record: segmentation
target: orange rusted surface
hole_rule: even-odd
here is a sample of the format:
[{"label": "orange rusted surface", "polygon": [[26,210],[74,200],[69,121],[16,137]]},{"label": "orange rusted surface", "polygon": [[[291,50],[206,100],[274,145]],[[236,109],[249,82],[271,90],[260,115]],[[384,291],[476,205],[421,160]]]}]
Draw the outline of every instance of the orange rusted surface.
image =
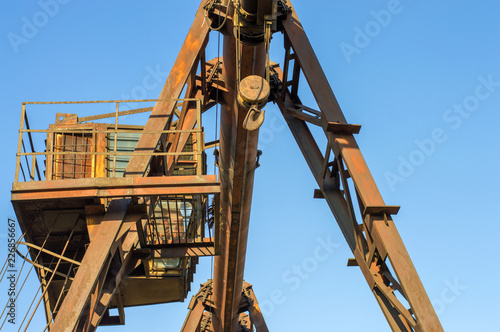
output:
[{"label": "orange rusted surface", "polygon": [[32,182],[18,183],[13,184],[12,197],[12,201],[87,197],[119,197],[148,196],[172,194],[197,194],[220,193],[220,188],[215,175],[206,175],[204,176],[188,176],[119,178],[95,178]]},{"label": "orange rusted surface", "polygon": [[[161,92],[157,102],[153,108],[151,115],[144,129],[146,131],[164,130],[170,122],[175,107],[177,102],[171,99],[178,99],[191,72],[193,67],[200,56],[200,53],[208,41],[209,25],[204,23],[205,15],[204,6],[205,2],[202,2],[198,10],[194,21],[186,39]],[[125,176],[142,176],[148,166],[151,156],[137,155],[132,155],[125,172]],[[148,135],[142,135],[136,147],[135,151],[144,152],[153,152],[156,147],[162,134],[150,134]]]}]

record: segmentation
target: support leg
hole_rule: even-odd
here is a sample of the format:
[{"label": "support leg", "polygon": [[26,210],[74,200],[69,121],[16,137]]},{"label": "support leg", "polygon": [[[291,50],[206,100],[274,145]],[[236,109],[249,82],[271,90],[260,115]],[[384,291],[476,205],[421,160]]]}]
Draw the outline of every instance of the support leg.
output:
[{"label": "support leg", "polygon": [[112,201],[101,223],[99,231],[90,245],[85,255],[67,295],[55,320],[52,331],[57,332],[73,332],[77,325],[80,319],[87,311],[91,296],[95,289],[100,276],[103,274],[106,263],[112,256],[116,250],[115,241],[125,217],[125,216],[130,199],[118,199]]}]

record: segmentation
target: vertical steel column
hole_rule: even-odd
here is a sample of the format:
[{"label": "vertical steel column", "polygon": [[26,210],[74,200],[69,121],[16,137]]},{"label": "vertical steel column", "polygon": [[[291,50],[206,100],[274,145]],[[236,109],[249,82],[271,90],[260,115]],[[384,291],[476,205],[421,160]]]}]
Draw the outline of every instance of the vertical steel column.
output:
[{"label": "vertical steel column", "polygon": [[[265,45],[249,46],[242,45],[236,40],[230,25],[224,36],[223,59],[223,73],[222,78],[225,82],[229,92],[224,94],[223,106],[221,110],[220,153],[221,205],[222,220],[221,231],[221,255],[214,258],[214,299],[221,322],[214,322],[215,329],[221,331],[236,331],[239,321],[237,315],[241,298],[250,214],[254,177],[254,172],[256,164],[258,139],[258,130],[250,132],[243,128],[243,121],[248,111],[242,108],[237,102],[238,68],[241,68],[240,79],[250,75],[265,76]],[[241,59],[237,59],[236,47],[241,47]]]}]

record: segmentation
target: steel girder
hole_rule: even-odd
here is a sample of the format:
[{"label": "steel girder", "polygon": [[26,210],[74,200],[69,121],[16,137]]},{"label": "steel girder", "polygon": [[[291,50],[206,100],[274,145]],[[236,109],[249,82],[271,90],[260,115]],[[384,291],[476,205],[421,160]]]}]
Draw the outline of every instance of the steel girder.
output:
[{"label": "steel girder", "polygon": [[[291,8],[291,13],[283,23],[286,49],[285,74],[281,73],[281,90],[277,95],[277,103],[319,186],[316,197],[325,199],[330,207],[355,257],[349,264],[359,266],[393,331],[443,331],[442,327],[408,254],[391,216],[397,213],[400,207],[388,206],[384,202],[353,135],[359,132],[359,126],[348,125],[295,11]],[[298,81],[300,70],[303,73],[320,109],[320,114],[315,118],[301,112],[302,107],[298,93]],[[323,128],[328,141],[328,146],[325,155],[321,153],[315,140],[307,126],[306,121],[319,125]],[[355,194],[358,199],[362,223],[357,223],[348,179],[352,179]],[[294,53],[295,66],[293,79],[289,85],[286,77],[291,57],[291,49]],[[406,308],[396,296],[397,291],[408,303],[411,308]],[[390,261],[392,268],[386,263],[386,258]],[[287,87],[291,84],[291,92]]]},{"label": "steel girder", "polygon": [[[241,292],[236,290],[242,289],[253,180],[253,172],[256,167],[258,131],[250,132],[243,129],[243,121],[246,114],[237,101],[236,46],[241,47],[242,58],[240,65],[242,77],[254,74],[265,76],[265,50],[263,45],[257,47],[241,46],[236,42],[232,29],[232,23],[229,18],[224,32],[224,53],[221,66],[219,58],[211,64],[217,68],[219,81],[215,84],[221,97],[219,102],[223,105],[221,117],[220,159],[221,197],[221,234],[220,241],[222,254],[214,259],[214,295],[217,315],[214,324],[217,331],[234,331],[239,323],[238,314]],[[147,131],[162,130],[169,126],[176,105],[169,100],[178,98],[187,83],[186,96],[202,97],[206,106],[211,103],[207,97],[210,83],[210,75],[206,71],[204,51],[208,40],[210,22],[204,22],[206,1],[202,1],[191,28],[157,102],[145,127]],[[150,161],[150,156],[133,155],[126,169],[126,176],[140,176],[144,174]],[[135,151],[141,152],[153,151],[163,137],[149,134],[141,136]],[[181,128],[189,128],[195,121],[190,117],[189,106],[181,111],[180,124]],[[181,135],[172,139],[171,144],[176,149],[181,149],[185,141]],[[195,73],[201,61],[201,82],[197,85]],[[174,160],[167,159],[167,172],[171,171]],[[226,6],[232,6],[232,1],[225,1]]]},{"label": "steel girder", "polygon": [[[217,319],[216,310],[213,293],[213,284],[211,279],[202,285],[198,293],[193,296],[188,307],[189,312],[183,325],[181,332],[211,332],[215,331],[213,322]],[[256,297],[251,284],[244,282],[241,292],[240,302],[238,306],[238,318],[237,331],[253,331],[254,326],[257,332],[269,332],[268,328],[265,322]]]}]

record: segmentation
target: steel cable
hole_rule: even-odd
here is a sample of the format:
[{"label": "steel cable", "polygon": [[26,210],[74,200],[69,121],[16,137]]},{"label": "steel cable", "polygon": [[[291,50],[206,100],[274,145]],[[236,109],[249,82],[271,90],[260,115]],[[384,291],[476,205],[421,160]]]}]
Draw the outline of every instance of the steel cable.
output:
[{"label": "steel cable", "polygon": [[[45,295],[55,275],[60,263],[62,260],[60,257],[54,269],[54,273],[51,276],[36,306],[23,332],[25,332],[29,326],[36,311],[42,299]],[[75,223],[63,249],[61,253],[63,257],[65,253],[70,241],[71,241],[73,235],[80,218],[77,218],[76,222]],[[18,331],[19,332],[22,326],[22,323]]]}]

